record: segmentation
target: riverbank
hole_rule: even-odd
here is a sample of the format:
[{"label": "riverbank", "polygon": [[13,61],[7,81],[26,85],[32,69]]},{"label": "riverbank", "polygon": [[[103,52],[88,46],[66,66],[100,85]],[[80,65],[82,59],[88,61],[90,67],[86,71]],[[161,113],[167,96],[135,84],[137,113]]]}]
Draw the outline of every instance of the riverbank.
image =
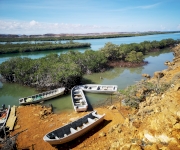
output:
[{"label": "riverbank", "polygon": [[50,41],[67,40],[79,40],[84,39],[82,40],[89,39],[99,39],[110,38],[127,37],[143,36],[148,35],[165,34],[175,33],[179,33],[179,31],[164,32],[158,31],[154,32],[154,31],[152,32],[138,32],[140,33],[134,32],[113,32],[107,33],[109,32],[103,33],[95,33],[77,34],[52,34],[34,35],[24,35],[0,34],[0,42],[12,42],[29,41]]},{"label": "riverbank", "polygon": [[[89,112],[75,113],[74,111],[66,113],[55,114],[51,113],[44,115],[43,114],[45,108],[37,105],[25,106],[21,106],[17,108],[17,117],[18,117],[15,129],[10,135],[13,135],[26,129],[28,130],[18,135],[17,142],[18,148],[32,147],[33,144],[35,149],[40,149],[55,150],[59,149],[88,150],[100,149],[109,150],[121,149],[140,150],[157,150],[159,149],[180,150],[180,140],[179,142],[180,134],[180,112],[179,108],[180,102],[180,80],[179,76],[180,68],[180,59],[179,55],[180,45],[176,52],[176,56],[168,69],[162,71],[164,75],[158,81],[160,86],[164,83],[170,84],[167,90],[162,93],[156,93],[155,91],[146,97],[144,101],[139,104],[139,109],[135,109],[125,106],[121,106],[120,99],[109,106],[100,106],[96,109],[99,114],[106,114],[103,123],[99,125],[90,132],[67,144],[61,145],[54,147],[43,141],[43,136],[48,132],[74,120],[84,115]],[[157,83],[157,77],[155,76],[150,79],[146,80],[150,83]]]}]

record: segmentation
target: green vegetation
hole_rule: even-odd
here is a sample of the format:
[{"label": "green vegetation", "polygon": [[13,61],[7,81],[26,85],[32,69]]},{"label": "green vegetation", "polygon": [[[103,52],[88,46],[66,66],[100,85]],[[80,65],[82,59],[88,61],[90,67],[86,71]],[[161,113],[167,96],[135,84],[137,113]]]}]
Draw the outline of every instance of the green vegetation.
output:
[{"label": "green vegetation", "polygon": [[143,55],[144,55],[154,49],[158,49],[170,46],[177,42],[176,40],[168,39],[166,40],[161,40],[160,42],[154,41],[151,42],[147,41],[137,44],[136,43],[128,44],[117,45],[110,43],[106,43],[106,45],[101,49],[99,51],[87,50],[83,53],[73,51],[67,52],[69,53],[59,55],[55,54],[51,54],[39,59],[22,58],[18,57],[14,58],[0,64],[0,74],[9,82],[14,82],[19,83],[24,85],[33,86],[39,88],[46,88],[50,87],[51,88],[64,86],[70,88],[75,85],[80,83],[82,78],[82,74],[88,74],[101,71],[107,69],[109,61],[127,61],[133,63],[138,63],[143,61]]},{"label": "green vegetation", "polygon": [[145,81],[143,80],[134,85],[130,86],[123,90],[120,90],[121,95],[124,104],[131,107],[138,108],[140,103],[146,100],[146,97],[152,95],[150,94],[156,95],[164,93],[165,91],[171,87],[171,83],[163,83],[159,84],[159,81],[150,83],[152,82]]},{"label": "green vegetation", "polygon": [[9,82],[14,82],[22,84],[39,88],[48,88],[48,87],[52,88],[64,86],[68,88],[70,88],[80,82],[83,74],[86,73],[94,72],[99,71],[103,68],[106,63],[106,60],[102,52],[95,52],[91,50],[87,50],[85,53],[75,52],[71,51],[66,54],[63,54],[59,56],[56,54],[51,54],[39,59],[21,58],[19,57],[13,58],[7,61],[2,63],[0,66],[0,74]]},{"label": "green vegetation", "polygon": [[70,41],[62,44],[61,42],[56,43],[48,42],[38,43],[32,44],[31,42],[27,43],[17,44],[13,44],[9,42],[8,42],[5,44],[0,44],[0,54],[11,53],[27,52],[42,51],[50,50],[63,49],[77,48],[86,47],[90,47],[90,43],[81,43]]},{"label": "green vegetation", "polygon": [[149,35],[162,34],[175,33],[179,33],[179,31],[165,32],[160,32],[156,31],[158,32],[152,32],[134,33],[124,33],[118,34],[120,33],[114,34],[98,34],[98,33],[95,35],[77,35],[58,35],[60,36],[54,34],[36,35],[32,35],[28,36],[24,35],[23,36],[15,35],[2,35],[0,38],[0,42],[12,42],[29,41],[53,41],[70,40],[76,40],[91,39],[95,39],[112,38],[127,37],[142,36]]},{"label": "green vegetation", "polygon": [[166,47],[172,46],[180,41],[176,40],[170,39],[165,39],[160,41],[155,41],[149,42],[151,41],[145,41],[138,44],[139,43],[124,44],[118,45],[110,43],[111,42],[106,43],[104,47],[99,50],[103,51],[107,59],[113,61],[121,60],[122,61],[134,62],[138,63],[143,61],[143,55],[144,55],[149,52],[156,50],[162,49]]}]

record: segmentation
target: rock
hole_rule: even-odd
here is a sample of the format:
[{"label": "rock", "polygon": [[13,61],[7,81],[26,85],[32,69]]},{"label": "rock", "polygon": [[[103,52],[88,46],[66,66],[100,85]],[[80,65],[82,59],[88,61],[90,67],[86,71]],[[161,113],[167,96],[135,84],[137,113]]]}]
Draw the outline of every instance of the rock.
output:
[{"label": "rock", "polygon": [[39,135],[37,133],[34,137],[33,135],[33,139],[39,138]]},{"label": "rock", "polygon": [[141,123],[140,121],[136,120],[137,121],[133,121],[132,125],[137,128],[139,128]]},{"label": "rock", "polygon": [[179,131],[180,127],[180,123],[176,123],[173,127],[174,129],[178,129]]},{"label": "rock", "polygon": [[34,114],[34,116],[39,116],[39,114]]},{"label": "rock", "polygon": [[144,150],[159,150],[158,146],[155,144],[151,144],[153,145],[148,145],[144,147]]},{"label": "rock", "polygon": [[155,113],[161,112],[161,108],[159,107],[155,107],[154,110]]},{"label": "rock", "polygon": [[111,144],[110,150],[117,150],[120,146],[120,142],[118,141],[114,142]]},{"label": "rock", "polygon": [[153,143],[156,143],[158,141],[155,137],[148,133],[145,133],[144,136],[147,140]]},{"label": "rock", "polygon": [[113,129],[115,129],[119,127],[120,125],[121,124],[117,124],[113,126]]},{"label": "rock", "polygon": [[148,74],[142,74],[143,77],[150,79],[152,77]]},{"label": "rock", "polygon": [[177,111],[176,114],[178,118],[179,120],[180,118],[180,111]]},{"label": "rock", "polygon": [[130,148],[130,150],[142,150],[142,149],[139,145],[135,144],[132,144]]},{"label": "rock", "polygon": [[165,75],[163,74],[165,73],[158,71],[154,73],[154,77],[157,78],[161,78]]},{"label": "rock", "polygon": [[117,132],[115,133],[121,133],[122,131],[123,130],[119,128],[119,129],[114,130]]},{"label": "rock", "polygon": [[52,114],[52,107],[46,108],[45,106],[43,107],[42,108],[42,109],[39,113],[39,115],[41,119],[46,118],[47,118],[47,115]]},{"label": "rock", "polygon": [[106,134],[105,132],[101,132],[99,135],[99,137],[103,137],[107,135]]},{"label": "rock", "polygon": [[129,126],[130,123],[129,118],[126,118],[124,122],[124,124],[125,126]]},{"label": "rock", "polygon": [[180,90],[180,84],[178,84],[174,86],[174,90],[176,91]]},{"label": "rock", "polygon": [[113,105],[108,108],[111,110],[116,109],[116,106]]},{"label": "rock", "polygon": [[14,130],[18,129],[22,126],[19,125],[16,125],[14,128]]},{"label": "rock", "polygon": [[126,145],[121,146],[120,150],[130,150],[131,144],[124,144]]},{"label": "rock", "polygon": [[157,136],[156,137],[158,140],[159,141],[162,143],[167,144],[171,141],[173,140],[173,138],[169,138],[167,135],[163,134]]},{"label": "rock", "polygon": [[113,129],[115,128],[111,127],[108,132],[109,133],[111,133],[115,130]]},{"label": "rock", "polygon": [[172,66],[176,64],[174,62],[166,61],[164,64],[168,66]]}]

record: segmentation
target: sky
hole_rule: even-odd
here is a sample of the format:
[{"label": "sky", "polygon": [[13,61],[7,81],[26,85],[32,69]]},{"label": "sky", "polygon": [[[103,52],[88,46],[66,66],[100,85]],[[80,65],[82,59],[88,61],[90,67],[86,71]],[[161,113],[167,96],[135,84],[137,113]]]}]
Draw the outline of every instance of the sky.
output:
[{"label": "sky", "polygon": [[55,34],[68,33],[92,33],[115,32],[135,32],[158,31],[180,31],[180,0],[0,0],[0,34],[24,34],[28,35],[33,34],[44,34],[51,33]]}]

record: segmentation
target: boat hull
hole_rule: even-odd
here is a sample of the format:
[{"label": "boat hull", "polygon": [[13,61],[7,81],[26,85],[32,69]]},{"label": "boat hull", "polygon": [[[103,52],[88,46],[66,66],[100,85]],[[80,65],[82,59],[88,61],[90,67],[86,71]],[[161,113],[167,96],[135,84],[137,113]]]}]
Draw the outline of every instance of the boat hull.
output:
[{"label": "boat hull", "polygon": [[76,86],[72,88],[71,93],[71,97],[73,106],[75,111],[78,112],[83,111],[87,111],[88,107],[88,105],[84,94],[81,88],[79,87],[81,86]]},{"label": "boat hull", "polygon": [[47,135],[44,136],[43,139],[45,141],[52,145],[54,145],[63,144],[71,141],[81,136],[89,131],[103,121],[105,114],[104,114],[100,117],[99,118],[99,119],[94,122],[89,123],[89,125],[84,126],[86,125],[84,125],[81,130],[75,132],[70,134],[70,135],[67,136],[63,138],[57,139],[52,139],[52,140],[47,137]]},{"label": "boat hull", "polygon": [[27,101],[28,98],[32,98],[33,96],[25,98],[23,98],[19,99],[19,104],[22,105],[26,105],[31,104],[38,103],[42,101],[46,101],[47,100],[52,99],[59,96],[64,94],[65,88],[60,88],[56,89],[57,91],[57,92],[53,94],[54,93],[49,93],[49,94],[47,93],[53,91],[53,90],[42,93],[37,94],[34,96],[39,95],[37,96],[42,95],[42,96],[43,97],[38,100]]},{"label": "boat hull", "polygon": [[[0,132],[2,129],[6,124],[7,120],[9,116],[10,110],[11,109],[10,106],[9,104],[8,106],[5,111],[4,109],[3,112],[0,112],[1,115],[0,120]],[[4,112],[6,115],[4,117],[2,116],[3,114]]]},{"label": "boat hull", "polygon": [[107,94],[115,94],[113,93],[117,92],[117,90],[118,86],[116,85],[105,85],[91,84],[84,84],[86,85],[82,85],[81,87],[83,91],[93,93],[100,93],[104,94],[102,93]]}]

